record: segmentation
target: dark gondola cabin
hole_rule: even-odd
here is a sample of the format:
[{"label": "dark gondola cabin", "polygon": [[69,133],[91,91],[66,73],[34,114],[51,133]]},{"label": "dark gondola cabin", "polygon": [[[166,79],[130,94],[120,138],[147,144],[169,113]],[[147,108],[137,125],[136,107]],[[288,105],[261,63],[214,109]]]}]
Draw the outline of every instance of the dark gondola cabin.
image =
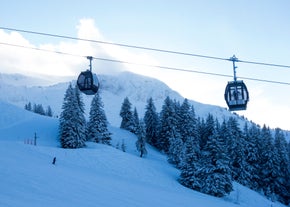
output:
[{"label": "dark gondola cabin", "polygon": [[91,56],[87,56],[87,58],[90,62],[90,66],[89,64],[90,69],[82,72],[80,74],[78,77],[77,81],[77,85],[80,91],[86,94],[87,95],[93,95],[97,93],[99,88],[99,83],[98,79],[96,75],[92,73],[92,61],[93,57]]},{"label": "dark gondola cabin", "polygon": [[77,83],[79,90],[87,95],[93,95],[97,93],[99,86],[99,82],[96,76],[97,75],[92,74],[92,72],[88,70],[86,71],[81,72],[79,76],[78,77]]},{"label": "dark gondola cabin", "polygon": [[224,94],[225,99],[230,111],[242,110],[246,110],[248,101],[249,101],[249,94],[246,86],[243,81],[230,81],[232,82],[228,82],[228,83],[225,90],[225,96]]}]

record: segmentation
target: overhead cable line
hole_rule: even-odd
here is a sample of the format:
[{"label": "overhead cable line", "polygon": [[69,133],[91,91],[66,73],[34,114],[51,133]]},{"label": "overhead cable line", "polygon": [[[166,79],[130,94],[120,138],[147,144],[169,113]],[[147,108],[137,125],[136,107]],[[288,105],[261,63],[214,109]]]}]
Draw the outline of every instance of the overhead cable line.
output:
[{"label": "overhead cable line", "polygon": [[177,51],[161,49],[148,47],[132,45],[124,44],[120,43],[116,43],[98,40],[87,39],[81,38],[55,34],[39,32],[32,31],[19,29],[3,27],[0,26],[0,29],[25,33],[33,34],[37,35],[48,36],[58,38],[68,39],[75,40],[90,42],[102,44],[112,45],[117,46],[131,48],[135,49],[148,50],[158,52],[175,54],[179,55],[192,56],[196,57],[212,59],[221,60],[228,60],[230,59],[211,56],[196,54],[189,53]]},{"label": "overhead cable line", "polygon": [[32,47],[20,45],[8,43],[2,42],[0,42],[1,45],[3,45],[15,47],[21,48],[34,50],[46,52],[55,53],[63,55],[65,55],[79,57],[88,57],[86,56],[76,55],[74,54],[63,52],[50,50],[42,48]]},{"label": "overhead cable line", "polygon": [[[232,61],[232,59],[230,58],[225,58],[213,56],[183,52],[170,50],[156,48],[141,46],[125,44],[120,43],[116,43],[98,40],[88,39],[81,38],[68,36],[55,34],[25,30],[13,28],[3,27],[0,26],[0,29],[19,32],[32,34],[37,35],[48,36],[58,38],[68,39],[75,40],[91,42],[95,43],[111,45],[130,48],[137,49],[146,50],[165,53],[180,55],[196,57],[203,58],[218,60],[225,61]],[[249,64],[261,65],[274,67],[289,68],[290,68],[290,65],[286,65],[270,63],[260,62],[250,61],[237,59],[236,62],[244,63]]]},{"label": "overhead cable line", "polygon": [[[167,70],[170,70],[184,72],[196,73],[200,74],[216,76],[225,77],[232,77],[232,75],[223,74],[217,73],[206,72],[198,70],[192,70],[181,68],[172,67],[156,65],[137,63],[113,59],[97,57],[92,57],[93,59],[110,62],[118,63],[123,64],[127,64],[140,66],[156,68]],[[78,55],[69,53],[56,51],[45,49],[20,45],[12,44],[8,43],[0,42],[0,45],[3,45],[16,47],[20,48],[29,49],[46,52],[54,53],[58,54],[71,56],[83,58],[87,58],[87,56]],[[284,85],[290,85],[290,83],[289,82],[285,82],[269,80],[253,78],[245,77],[238,77],[240,78],[249,80],[254,81],[264,82],[277,84]]]},{"label": "overhead cable line", "polygon": [[290,66],[286,65],[275,64],[271,63],[256,62],[250,61],[246,61],[237,59],[236,63],[237,62],[238,62],[250,64],[261,65],[275,67],[290,68]]}]

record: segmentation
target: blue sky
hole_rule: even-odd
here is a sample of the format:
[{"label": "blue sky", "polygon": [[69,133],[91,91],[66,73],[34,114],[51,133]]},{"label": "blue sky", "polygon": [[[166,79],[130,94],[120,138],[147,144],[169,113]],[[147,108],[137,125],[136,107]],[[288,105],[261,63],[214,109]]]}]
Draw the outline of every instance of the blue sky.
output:
[{"label": "blue sky", "polygon": [[[235,1],[222,1],[207,0],[203,1],[187,0],[172,1],[154,0],[95,1],[91,0],[75,1],[18,1],[12,0],[1,3],[0,26],[77,37],[82,37],[132,45],[149,47],[227,58],[234,54],[242,60],[290,65],[289,55],[290,47],[290,24],[289,1],[284,0],[272,1],[268,0],[262,1],[239,0]],[[2,31],[2,41],[7,40],[21,44],[27,44],[31,46],[48,48],[63,51],[78,52],[84,55],[90,55],[106,57],[140,63],[146,63],[194,70],[232,75],[232,66],[231,62],[189,57],[125,48],[109,47],[97,45],[87,45],[69,40],[32,35],[21,33],[21,37],[16,37],[9,31]],[[223,97],[225,87],[230,78],[172,71],[167,71],[159,69],[98,62],[94,64],[97,72],[115,73],[121,68],[160,79],[186,97],[197,101],[226,107]],[[245,80],[250,93],[250,101],[248,105],[248,110],[239,113],[260,124],[265,123],[271,127],[280,127],[286,129],[290,129],[288,122],[290,115],[290,101],[287,95],[290,86]],[[54,75],[75,74],[79,72],[77,68],[83,64],[87,64],[86,60],[73,60],[61,57],[49,56],[49,60],[44,60],[47,55],[23,52],[18,48],[8,48],[0,45],[2,59],[13,61],[13,66],[0,64],[0,72],[12,72],[30,73],[34,70],[40,72],[36,62],[41,62],[43,67],[47,66],[62,67],[62,70],[50,70]],[[290,69],[251,65],[237,62],[237,76],[286,82],[290,82]]]}]

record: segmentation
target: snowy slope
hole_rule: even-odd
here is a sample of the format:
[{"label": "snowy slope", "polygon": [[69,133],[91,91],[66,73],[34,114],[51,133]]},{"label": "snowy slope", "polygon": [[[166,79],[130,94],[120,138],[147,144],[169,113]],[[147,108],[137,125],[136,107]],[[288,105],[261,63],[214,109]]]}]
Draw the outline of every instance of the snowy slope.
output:
[{"label": "snowy slope", "polygon": [[[35,114],[14,106],[10,104],[4,103],[0,101],[0,112],[1,116],[0,121],[0,130],[1,128],[0,138],[5,140],[23,142],[28,139],[33,139],[36,133],[39,138],[37,141],[44,145],[51,145],[52,142],[55,143],[57,138],[56,138],[55,134],[58,128],[58,120],[54,118],[50,118],[45,116],[42,116]],[[47,137],[45,139],[41,137]]]},{"label": "snowy slope", "polygon": [[[57,140],[57,131],[58,119],[49,118],[34,114],[12,105],[0,102],[0,178],[1,182],[0,189],[0,206],[11,207],[63,207],[96,206],[113,207],[117,206],[136,207],[146,207],[150,206],[167,207],[193,206],[198,207],[233,207],[237,206],[246,207],[283,207],[278,203],[272,203],[257,193],[235,183],[235,191],[225,198],[216,198],[187,189],[178,183],[179,172],[166,162],[166,157],[148,146],[148,156],[141,159],[135,149],[136,136],[111,125],[109,129],[113,134],[113,146],[123,141],[126,145],[126,153],[113,147],[92,143],[87,143],[87,147],[82,149],[61,149]],[[37,146],[24,144],[23,140],[32,136],[36,130],[38,135]],[[57,158],[56,165],[51,164],[53,157]]]}]

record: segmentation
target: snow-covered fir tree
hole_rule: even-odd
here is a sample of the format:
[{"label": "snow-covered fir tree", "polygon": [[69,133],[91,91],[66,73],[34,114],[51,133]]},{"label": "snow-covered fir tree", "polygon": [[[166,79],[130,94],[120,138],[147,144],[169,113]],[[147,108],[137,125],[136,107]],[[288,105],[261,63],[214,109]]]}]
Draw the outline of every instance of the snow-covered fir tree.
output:
[{"label": "snow-covered fir tree", "polygon": [[50,106],[48,106],[46,112],[45,111],[46,116],[52,117],[53,115],[53,114],[52,110]]},{"label": "snow-covered fir tree", "polygon": [[33,107],[33,112],[41,115],[45,115],[45,111],[42,105],[43,104],[34,104]]},{"label": "snow-covered fir tree", "polygon": [[129,100],[128,97],[126,97],[123,102],[121,107],[120,114],[120,115],[122,119],[121,123],[120,128],[127,130],[133,133],[135,133],[134,120],[132,109],[132,105]]},{"label": "snow-covered fir tree", "polygon": [[181,136],[181,128],[183,128],[181,118],[182,120],[181,113],[181,105],[179,101],[173,100],[172,102],[174,109],[174,118],[176,125],[176,129]]},{"label": "snow-covered fir tree", "polygon": [[77,85],[76,84],[74,88],[75,96],[77,101],[77,105],[79,109],[79,118],[78,118],[80,123],[83,123],[84,128],[84,132],[83,132],[85,135],[85,141],[87,141],[87,122],[85,116],[84,117],[85,111],[85,103],[84,105],[82,94]]},{"label": "snow-covered fir tree", "polygon": [[139,125],[139,116],[136,108],[135,106],[133,113],[133,128],[134,128],[132,132],[136,134],[137,134],[137,132]]},{"label": "snow-covered fir tree", "polygon": [[226,152],[225,147],[225,141],[221,135],[220,137],[220,128],[218,122],[217,122],[215,127],[213,133],[208,137],[207,142],[202,153],[201,161],[203,164],[200,169],[196,171],[197,176],[202,183],[201,188],[201,192],[212,195],[218,197],[222,197],[230,193],[233,189],[232,184],[231,171],[229,165],[229,159],[225,152]]},{"label": "snow-covered fir tree", "polygon": [[179,131],[183,141],[184,142],[186,141],[186,137],[191,135],[191,133],[189,130],[193,127],[192,124],[191,122],[190,124],[191,114],[189,113],[190,111],[190,105],[188,101],[188,99],[184,99],[184,100],[181,106],[180,105],[178,112],[177,110],[178,116],[178,125]]},{"label": "snow-covered fir tree", "polygon": [[174,165],[178,168],[181,168],[182,166],[182,162],[184,158],[185,154],[184,148],[184,144],[181,138],[180,133],[176,130],[172,130],[171,133],[172,133],[170,137],[169,135],[169,147],[167,155],[168,155],[168,162]]},{"label": "snow-covered fir tree", "polygon": [[251,124],[251,128],[247,123],[244,125],[243,136],[245,141],[244,150],[245,161],[247,164],[245,167],[247,172],[247,176],[245,179],[244,185],[245,185],[250,188],[256,190],[258,190],[259,176],[258,170],[259,160],[259,156],[258,149],[256,144],[258,141],[260,135],[259,130],[259,129],[255,124]]},{"label": "snow-covered fir tree", "polygon": [[249,177],[247,170],[247,165],[248,165],[245,158],[245,141],[244,137],[236,119],[232,117],[230,117],[227,123],[228,133],[228,149],[229,155],[231,158],[230,166],[232,171],[232,175],[233,179],[243,185],[248,185],[248,181]]},{"label": "snow-covered fir tree", "polygon": [[[290,160],[290,142],[289,140],[287,146],[288,160]],[[289,170],[290,168],[290,162],[288,162],[289,166]]]},{"label": "snow-covered fir tree", "polygon": [[[288,141],[287,147],[288,161],[288,172],[290,172],[290,141]],[[290,190],[290,180],[289,178],[286,184],[288,191],[289,192]],[[288,198],[285,203],[285,204],[289,206],[290,202],[290,197],[289,199],[290,192],[289,194],[288,192],[288,197],[286,198]],[[288,178],[290,177],[289,175]]]},{"label": "snow-covered fir tree", "polygon": [[84,114],[85,112],[85,105],[83,101],[81,93],[78,87],[76,85],[74,88],[77,102],[77,106],[78,105],[81,112],[82,113]]},{"label": "snow-covered fir tree", "polygon": [[261,127],[258,125],[253,124],[250,128],[249,131],[249,135],[251,140],[254,144],[254,153],[252,157],[250,158],[251,157],[246,158],[249,160],[246,162],[252,166],[254,171],[252,173],[251,171],[252,179],[250,180],[251,188],[255,190],[260,191],[262,190],[263,182],[263,181],[260,175],[261,175],[262,165],[261,166],[262,158],[262,152],[264,141],[261,134]]},{"label": "snow-covered fir tree", "polygon": [[136,147],[138,151],[139,153],[140,151],[140,157],[142,157],[147,154],[146,145],[146,139],[145,122],[144,124],[143,120],[139,120],[141,121],[138,121],[138,125],[136,133],[138,139],[137,139],[136,143]]},{"label": "snow-covered fir tree", "polygon": [[32,105],[30,101],[27,105],[26,103],[24,108],[29,111],[32,111]]},{"label": "snow-covered fir tree", "polygon": [[88,136],[89,140],[91,140],[95,142],[110,145],[111,143],[111,134],[108,130],[108,122],[105,114],[103,102],[102,101],[99,93],[97,93],[92,100],[91,104],[90,113],[88,125]]},{"label": "snow-covered fir tree", "polygon": [[178,125],[179,131],[181,135],[183,142],[186,142],[188,136],[189,137],[196,137],[198,136],[197,127],[197,123],[195,115],[194,107],[190,105],[187,99],[184,99],[184,101],[181,106],[179,110],[179,116]]},{"label": "snow-covered fir tree", "polygon": [[261,131],[261,138],[264,140],[261,153],[261,166],[260,177],[262,181],[261,186],[264,193],[268,198],[272,198],[274,193],[274,187],[275,179],[278,174],[277,170],[275,168],[275,162],[277,162],[276,157],[277,159],[277,157],[274,151],[274,144],[273,137],[269,128],[264,125]]},{"label": "snow-covered fir tree", "polygon": [[147,100],[146,110],[144,115],[144,119],[146,130],[146,138],[147,142],[153,146],[157,146],[159,130],[159,117],[157,111],[156,113],[156,108],[155,106],[152,98],[149,98],[148,102]]},{"label": "snow-covered fir tree", "polygon": [[49,106],[48,105],[46,110],[44,110],[44,109],[42,105],[43,104],[33,104],[33,107],[30,101],[28,104],[25,104],[24,108],[29,111],[33,111],[33,112],[41,115],[45,115],[51,117],[52,117],[53,113],[51,107]]},{"label": "snow-covered fir tree", "polygon": [[59,131],[59,136],[62,148],[80,148],[85,146],[86,134],[86,124],[83,112],[79,104],[80,97],[77,97],[76,89],[73,88],[71,84],[70,83],[65,93],[62,109],[63,111],[61,112],[59,122],[60,120]]},{"label": "snow-covered fir tree", "polygon": [[160,134],[159,139],[157,144],[157,148],[167,153],[169,152],[170,142],[170,140],[174,140],[174,138],[178,136],[180,137],[179,133],[177,131],[177,121],[175,118],[175,110],[173,102],[169,97],[167,97],[164,102],[163,106],[162,107],[160,118]]},{"label": "snow-covered fir tree", "polygon": [[182,163],[180,176],[179,181],[181,184],[189,188],[194,190],[201,191],[202,185],[202,181],[197,175],[198,170],[201,168],[200,157],[200,152],[199,139],[196,137],[188,136],[185,142],[185,155]]},{"label": "snow-covered fir tree", "polygon": [[281,129],[277,128],[275,129],[274,146],[275,150],[274,150],[277,157],[276,169],[278,174],[275,180],[274,187],[274,191],[277,196],[277,198],[279,201],[288,205],[290,201],[290,174],[289,163],[290,161],[287,154],[287,142],[285,137],[284,134]]},{"label": "snow-covered fir tree", "polygon": [[169,142],[168,159],[169,163],[173,164],[174,165],[178,168],[181,168],[183,159],[184,159],[185,153],[184,146],[184,142],[180,133],[182,126],[178,124],[181,123],[180,110],[180,103],[176,101],[174,101],[173,103],[172,101],[174,108],[173,119],[173,123],[176,129],[171,131],[172,135],[173,136],[169,136]]},{"label": "snow-covered fir tree", "polygon": [[[200,148],[196,149],[192,149],[193,144],[188,144],[185,140],[185,155],[181,169],[181,174],[179,179],[180,183],[187,187],[209,194],[216,196],[223,196],[229,193],[232,189],[232,175],[240,183],[253,189],[258,191],[262,191],[267,197],[274,201],[277,200],[287,205],[289,204],[289,189],[290,184],[289,177],[289,148],[290,144],[286,142],[285,138],[279,129],[275,129],[275,143],[273,139],[271,130],[264,126],[262,130],[259,125],[251,123],[249,128],[246,123],[242,132],[235,118],[231,117],[220,126],[212,123],[219,123],[213,120],[213,116],[209,114],[206,121],[199,118],[197,121],[198,137],[200,141]],[[178,112],[180,117],[182,116],[183,107],[188,108],[181,105]],[[183,129],[179,128],[180,132],[184,134]],[[179,122],[178,125],[183,126]],[[190,129],[187,125],[186,129]],[[195,152],[199,152],[200,156]],[[224,189],[224,191],[219,190]]]},{"label": "snow-covered fir tree", "polygon": [[198,119],[198,131],[200,139],[200,147],[202,151],[207,142],[208,137],[212,135],[214,130],[214,124],[215,126],[214,119],[214,118],[212,114],[208,114],[208,115],[205,122],[204,119]]},{"label": "snow-covered fir tree", "polygon": [[[187,101],[186,98],[184,102],[181,106],[180,111],[180,118],[181,116],[180,123],[180,128],[179,130],[184,144],[184,148],[183,152],[185,153],[183,162],[185,160],[186,152],[186,146],[187,144],[192,142],[191,140],[194,140],[193,144],[194,142],[197,146],[198,144],[198,151],[200,151],[200,139],[197,128],[197,120],[195,115],[195,111],[193,106],[189,106]],[[183,165],[183,163],[180,164]]]}]

